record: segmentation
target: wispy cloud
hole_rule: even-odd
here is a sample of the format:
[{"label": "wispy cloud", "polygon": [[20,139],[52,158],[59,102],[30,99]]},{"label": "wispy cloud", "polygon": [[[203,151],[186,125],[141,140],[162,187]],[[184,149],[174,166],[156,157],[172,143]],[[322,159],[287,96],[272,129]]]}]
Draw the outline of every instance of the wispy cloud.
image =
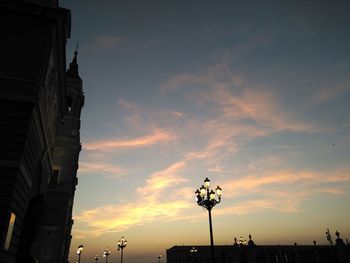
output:
[{"label": "wispy cloud", "polygon": [[296,171],[288,170],[290,171],[270,171],[258,176],[254,175],[242,177],[243,178],[227,181],[225,183],[230,191],[226,194],[230,197],[235,196],[241,192],[249,193],[250,192],[256,192],[261,190],[272,189],[277,189],[280,187],[286,188],[286,186],[296,186],[304,188],[308,188],[312,189],[312,192],[318,191],[324,191],[326,185],[329,185],[329,183],[337,183],[341,188],[341,183],[350,183],[350,175],[348,171],[320,172]]},{"label": "wispy cloud", "polygon": [[263,199],[259,198],[259,199],[252,200],[240,202],[237,205],[224,207],[216,207],[215,209],[215,213],[217,216],[222,215],[236,215],[247,214],[258,213],[262,211],[270,210],[282,212],[296,212],[294,208],[290,210],[286,209],[285,203],[275,199],[270,198],[268,199]]},{"label": "wispy cloud", "polygon": [[128,40],[125,38],[120,36],[110,35],[101,35],[97,36],[89,42],[86,43],[82,43],[81,51],[86,52],[99,50],[106,49],[111,49],[119,46],[124,44]]},{"label": "wispy cloud", "polygon": [[84,148],[88,150],[109,151],[117,149],[130,148],[136,148],[149,146],[159,144],[164,144],[173,141],[174,137],[171,132],[165,130],[155,129],[152,134],[130,139],[126,139],[122,140],[118,139],[114,139],[104,140],[92,142],[88,142],[83,145]]},{"label": "wispy cloud", "polygon": [[334,85],[334,83],[329,83],[329,86],[324,88],[320,88],[320,89],[316,91],[313,97],[313,101],[316,103],[324,103],[333,100],[342,95],[348,92],[350,92],[350,83],[349,85],[350,77],[350,73],[349,76],[345,81],[341,81],[341,82]]},{"label": "wispy cloud", "polygon": [[96,45],[101,47],[104,48],[109,48],[117,46],[125,42],[125,39],[121,37],[117,36],[98,36],[96,40]]},{"label": "wispy cloud", "polygon": [[[195,203],[191,197],[194,189],[188,187],[189,180],[182,175],[187,173],[197,158],[192,158],[189,153],[184,159],[174,163],[163,169],[151,174],[145,179],[144,186],[136,189],[136,199],[126,204],[101,206],[93,209],[87,209],[74,217],[78,225],[82,223],[88,226],[82,233],[77,233],[77,238],[87,235],[99,236],[105,233],[124,231],[132,227],[149,223],[183,220],[196,220],[197,216],[192,209]],[[350,172],[346,169],[329,172],[300,171],[290,170],[271,170],[263,172],[257,172],[237,178],[233,177],[229,180],[223,181],[221,185],[223,189],[223,198],[228,205],[223,204],[214,209],[217,216],[258,213],[269,210],[281,213],[294,213],[301,212],[301,204],[307,199],[325,193],[332,195],[344,194],[345,189],[350,183]],[[234,200],[235,205],[231,205],[230,200]],[[219,167],[217,173],[223,169]],[[103,214],[103,219],[99,216]]]},{"label": "wispy cloud", "polygon": [[[350,185],[350,176],[349,171],[319,172],[297,171],[270,171],[262,175],[246,176],[238,179],[234,179],[224,182],[225,187],[223,190],[225,198],[236,198],[243,197],[253,199],[248,201],[239,202],[236,206],[222,209],[221,214],[228,213],[253,213],[258,211],[263,208],[287,213],[300,211],[300,204],[307,198],[311,198],[320,194],[325,193],[333,195],[344,194],[344,185]],[[257,200],[254,199],[258,196]]]},{"label": "wispy cloud", "polygon": [[175,76],[162,84],[161,89],[164,94],[183,89],[188,94],[193,93],[193,96],[189,95],[199,106],[204,105],[215,108],[217,114],[217,118],[211,120],[208,124],[212,123],[216,128],[220,121],[232,123],[234,121],[236,126],[238,123],[240,127],[247,127],[246,123],[250,120],[262,131],[274,132],[284,130],[303,132],[312,132],[320,129],[313,125],[308,121],[298,120],[298,118],[285,110],[278,95],[272,88],[264,87],[251,87],[242,76],[234,72],[229,63],[222,63],[213,65],[203,72],[196,74],[183,73]]},{"label": "wispy cloud", "polygon": [[[141,225],[153,222],[158,222],[171,221],[183,219],[181,213],[184,209],[188,209],[192,205],[187,202],[181,200],[168,202],[155,203],[143,202],[140,199],[140,202],[126,205],[116,206],[105,206],[87,210],[76,216],[74,216],[74,220],[86,223],[89,227],[85,232],[89,235],[93,235],[98,236],[107,233],[124,231],[134,226]],[[105,215],[102,217],[99,215]]]},{"label": "wispy cloud", "polygon": [[186,167],[186,162],[180,161],[171,165],[165,169],[161,171],[155,173],[151,175],[146,179],[146,183],[144,187],[136,189],[141,195],[154,195],[168,188],[171,188],[179,184],[186,182],[187,180],[181,176],[180,171]]},{"label": "wispy cloud", "polygon": [[[131,227],[152,222],[181,220],[187,216],[182,212],[193,205],[187,200],[178,197],[184,193],[189,194],[190,189],[180,186],[188,180],[183,178],[179,172],[187,165],[181,161],[171,165],[163,170],[152,174],[146,179],[145,186],[137,189],[138,195],[138,199],[127,204],[117,205],[108,205],[86,210],[73,217],[78,223],[81,222],[87,225],[87,230],[77,234],[77,238],[87,235],[93,235],[97,236],[105,233],[123,231]],[[174,195],[170,199],[168,193],[170,188],[180,185],[177,191],[178,195]],[[103,217],[99,216],[103,213]]]},{"label": "wispy cloud", "polygon": [[[185,160],[198,159],[206,159],[200,164],[208,167],[208,171],[219,173],[228,171],[222,163],[225,159],[230,158],[239,153],[245,143],[258,138],[270,137],[279,133],[298,133],[305,134],[320,133],[325,129],[297,114],[286,110],[278,93],[271,87],[251,86],[243,76],[234,71],[229,63],[218,63],[196,74],[185,73],[174,76],[161,85],[161,92],[163,96],[182,95],[185,101],[190,101],[194,110],[190,112],[186,112],[181,120],[181,125],[174,126],[173,130],[179,140],[196,141],[192,148],[187,144],[187,152],[183,154]],[[284,144],[283,149],[290,149],[290,145]],[[202,112],[198,116],[194,112]],[[281,146],[275,145],[276,149]]]},{"label": "wispy cloud", "polygon": [[127,170],[116,165],[110,163],[97,161],[98,162],[94,161],[86,162],[83,161],[79,162],[79,174],[94,174],[99,173],[107,175],[107,177],[112,178],[116,178],[127,175],[128,174]]}]

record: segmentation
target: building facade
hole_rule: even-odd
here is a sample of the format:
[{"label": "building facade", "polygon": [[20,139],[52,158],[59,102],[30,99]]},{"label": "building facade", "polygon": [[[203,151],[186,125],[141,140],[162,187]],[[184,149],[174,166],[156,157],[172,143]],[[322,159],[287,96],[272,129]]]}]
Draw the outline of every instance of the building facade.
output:
[{"label": "building facade", "polygon": [[0,43],[0,209],[0,262],[12,263],[17,262],[67,262],[71,236],[73,199],[77,180],[78,159],[81,147],[80,140],[80,113],[84,103],[84,95],[82,91],[82,81],[78,75],[77,51],[66,72],[66,41],[70,37],[71,15],[69,10],[59,7],[57,0],[0,0],[0,24],[2,39]]}]

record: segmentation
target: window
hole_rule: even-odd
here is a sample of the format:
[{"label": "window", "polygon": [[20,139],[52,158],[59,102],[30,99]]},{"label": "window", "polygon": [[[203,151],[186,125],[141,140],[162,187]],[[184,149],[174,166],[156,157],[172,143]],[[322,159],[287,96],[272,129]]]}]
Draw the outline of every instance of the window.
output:
[{"label": "window", "polygon": [[10,246],[12,237],[13,230],[15,222],[16,216],[14,213],[11,213],[10,219],[9,222],[8,229],[6,237],[6,239],[4,247],[7,251],[8,250]]},{"label": "window", "polygon": [[55,188],[59,180],[60,170],[58,169],[54,169],[51,177],[50,178],[49,184],[51,188]]},{"label": "window", "polygon": [[67,97],[67,111],[68,115],[70,115],[72,111],[72,98],[71,97]]}]

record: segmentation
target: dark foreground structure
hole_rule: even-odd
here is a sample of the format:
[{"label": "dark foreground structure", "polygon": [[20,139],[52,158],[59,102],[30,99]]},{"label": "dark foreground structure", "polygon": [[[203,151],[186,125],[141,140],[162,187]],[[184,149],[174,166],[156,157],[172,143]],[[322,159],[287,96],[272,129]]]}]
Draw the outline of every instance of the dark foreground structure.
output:
[{"label": "dark foreground structure", "polygon": [[77,51],[67,71],[66,68],[66,42],[70,35],[71,23],[70,10],[58,7],[58,0],[0,0],[0,30],[1,34],[0,49],[0,218],[0,262],[9,263],[28,263],[35,262],[66,263],[71,240],[72,216],[72,208],[77,179],[78,159],[81,148],[80,139],[80,113],[84,103],[84,96],[82,90],[82,81],[78,75]]},{"label": "dark foreground structure", "polygon": [[[290,246],[282,245],[269,246],[265,245],[261,246],[215,246],[215,262],[218,263],[346,263],[350,262],[350,246],[332,246],[324,245],[320,246],[316,245],[312,246],[304,246],[294,245]],[[167,263],[211,263],[210,248],[209,246],[197,246],[194,251],[193,246],[175,246],[167,250]]]}]

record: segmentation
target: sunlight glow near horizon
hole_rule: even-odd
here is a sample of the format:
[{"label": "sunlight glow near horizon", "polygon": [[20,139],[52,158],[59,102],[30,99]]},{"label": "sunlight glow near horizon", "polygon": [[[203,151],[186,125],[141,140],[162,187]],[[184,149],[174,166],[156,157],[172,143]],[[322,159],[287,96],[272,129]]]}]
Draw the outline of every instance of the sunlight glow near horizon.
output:
[{"label": "sunlight glow near horizon", "polygon": [[217,245],[233,244],[234,237],[247,239],[251,233],[256,244],[311,244],[314,239],[319,244],[326,244],[325,230],[340,231],[342,239],[350,238],[350,212],[348,206],[350,199],[350,118],[348,103],[350,99],[350,37],[346,33],[350,23],[346,18],[348,5],[344,6],[293,3],[263,4],[258,1],[253,4],[224,2],[220,5],[204,0],[200,5],[183,1],[165,4],[161,1],[139,2],[116,2],[100,5],[88,0],[82,5],[72,1],[60,1],[61,6],[72,10],[72,38],[67,47],[68,61],[76,39],[81,43],[78,60],[86,101],[82,114],[82,148],[78,172],[79,182],[74,203],[74,221],[70,261],[75,262],[77,245],[84,244],[82,263],[91,262],[93,256],[109,247],[112,251],[110,262],[120,260],[115,247],[122,235],[129,241],[124,254],[128,263],[155,262],[157,254],[162,253],[165,262],[165,249],[175,245],[209,245],[208,213],[197,205],[194,198],[194,191],[202,185],[205,177],[210,177],[213,189],[219,184],[223,190],[222,202],[213,209],[214,240]]}]

